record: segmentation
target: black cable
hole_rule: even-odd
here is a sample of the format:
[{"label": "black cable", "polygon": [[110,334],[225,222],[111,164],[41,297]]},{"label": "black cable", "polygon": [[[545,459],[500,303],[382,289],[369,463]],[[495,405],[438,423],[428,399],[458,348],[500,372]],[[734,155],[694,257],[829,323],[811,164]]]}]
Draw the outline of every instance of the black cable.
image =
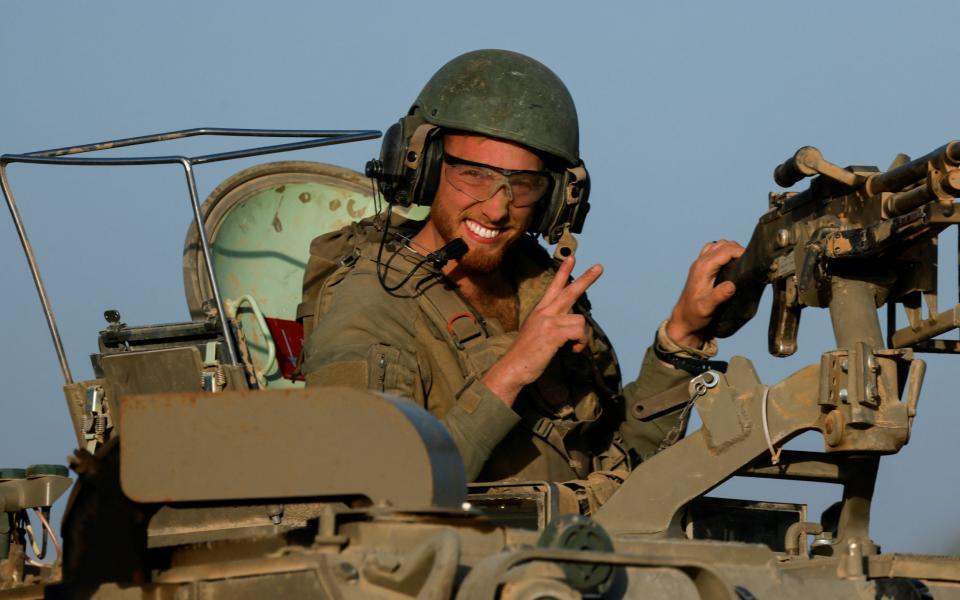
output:
[{"label": "black cable", "polygon": [[453,240],[436,251],[428,254],[418,261],[399,283],[393,286],[386,285],[385,276],[381,277],[380,263],[382,256],[382,248],[385,237],[381,239],[381,247],[378,253],[378,275],[381,285],[385,291],[391,294],[406,285],[419,269],[429,262],[437,271],[434,275],[440,276],[443,268],[449,260],[456,260],[462,257],[468,250],[467,244],[460,237]]},{"label": "black cable", "polygon": [[[415,266],[404,278],[400,283],[394,286],[388,285],[386,281],[386,271],[389,267],[389,263],[399,254],[399,250],[394,251],[386,265],[383,261],[383,252],[389,233],[390,222],[392,215],[393,204],[388,201],[383,227],[383,231],[380,241],[377,254],[376,265],[378,281],[384,291],[391,295],[405,285],[418,270],[428,261],[432,259],[432,254],[425,257],[415,265]],[[392,235],[406,239],[398,231]]]},{"label": "black cable", "polygon": [[380,280],[384,290],[391,294],[404,286],[422,266],[428,262],[433,260],[432,256],[429,255],[422,258],[404,278],[399,283],[394,286],[387,286],[383,280]]},{"label": "black cable", "polygon": [[[393,202],[387,200],[387,207],[384,215],[383,230],[377,252],[376,267],[378,281],[384,291],[391,295],[408,283],[413,276],[426,264],[430,261],[438,272],[434,274],[442,276],[441,268],[450,260],[460,259],[468,250],[466,243],[459,237],[435,251],[427,253],[405,276],[399,283],[393,286],[388,285],[386,281],[386,271],[389,267],[389,263],[399,254],[400,250],[395,250],[387,263],[383,263],[383,252],[387,239],[390,234],[389,229],[392,216]],[[378,184],[378,173],[371,166],[373,162],[367,164],[367,176],[372,180],[375,211],[379,217],[383,195]],[[410,245],[420,245],[398,231],[392,234],[403,242],[403,246],[412,252],[417,253]]]},{"label": "black cable", "polygon": [[382,288],[389,293],[392,293],[385,281],[386,276],[383,267],[384,267],[382,259],[383,251],[386,241],[388,233],[390,221],[392,214],[392,203],[388,202],[383,227],[383,231],[379,245],[377,254],[376,267],[378,280]]}]

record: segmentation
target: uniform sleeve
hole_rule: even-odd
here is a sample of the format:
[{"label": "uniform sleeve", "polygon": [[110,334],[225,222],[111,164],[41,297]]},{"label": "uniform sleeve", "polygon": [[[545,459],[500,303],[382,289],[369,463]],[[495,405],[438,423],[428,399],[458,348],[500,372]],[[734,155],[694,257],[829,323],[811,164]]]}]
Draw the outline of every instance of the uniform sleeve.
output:
[{"label": "uniform sleeve", "polygon": [[[417,360],[415,322],[420,312],[416,299],[392,297],[382,290],[374,274],[351,273],[333,288],[328,311],[318,318],[306,347],[304,369],[307,385],[340,385],[398,396],[411,400],[426,408],[424,380],[430,374],[422,372]],[[493,450],[521,419],[481,382],[471,378],[449,404],[453,406],[441,419],[452,438],[464,463],[468,481],[475,480]]]},{"label": "uniform sleeve", "polygon": [[645,460],[657,452],[661,443],[670,431],[678,427],[685,429],[687,423],[681,423],[681,411],[677,410],[648,421],[642,421],[633,417],[631,407],[639,401],[664,391],[692,377],[688,372],[665,365],[657,359],[652,348],[648,348],[644,357],[638,378],[624,387],[624,393],[626,412],[625,420],[620,429],[627,446]]},{"label": "uniform sleeve", "polygon": [[420,395],[415,389],[418,369],[415,353],[413,331],[416,303],[410,299],[389,297],[378,284],[375,274],[359,273],[349,273],[341,282],[324,292],[332,295],[329,301],[330,309],[317,317],[313,331],[306,343],[303,369],[308,385],[340,385],[413,399]]},{"label": "uniform sleeve", "polygon": [[521,421],[521,417],[509,407],[486,386],[478,380],[470,379],[458,395],[456,403],[442,420],[457,446],[464,463],[468,481],[474,481],[494,449],[515,426]]}]

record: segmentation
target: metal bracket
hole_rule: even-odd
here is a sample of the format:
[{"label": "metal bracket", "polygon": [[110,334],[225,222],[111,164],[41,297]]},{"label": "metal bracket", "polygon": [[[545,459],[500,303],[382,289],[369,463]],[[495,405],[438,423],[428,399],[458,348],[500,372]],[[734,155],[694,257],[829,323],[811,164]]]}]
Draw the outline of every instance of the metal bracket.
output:
[{"label": "metal bracket", "polygon": [[[925,365],[922,360],[914,359],[910,350],[874,350],[864,342],[857,342],[853,348],[837,350],[823,354],[821,358],[821,373],[818,403],[824,412],[823,431],[828,451],[864,449],[895,451],[906,442],[922,382]],[[909,365],[907,381],[900,381],[901,365]],[[906,383],[905,403],[901,401],[900,394]]]}]

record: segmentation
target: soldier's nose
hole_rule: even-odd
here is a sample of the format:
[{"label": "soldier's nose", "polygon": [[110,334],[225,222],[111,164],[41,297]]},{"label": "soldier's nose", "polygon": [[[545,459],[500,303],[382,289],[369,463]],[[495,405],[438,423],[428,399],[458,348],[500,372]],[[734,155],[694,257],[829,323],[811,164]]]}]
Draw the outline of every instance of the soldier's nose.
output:
[{"label": "soldier's nose", "polygon": [[509,215],[509,206],[512,201],[512,195],[509,185],[504,185],[499,188],[494,195],[480,205],[485,216],[493,222],[503,221]]}]

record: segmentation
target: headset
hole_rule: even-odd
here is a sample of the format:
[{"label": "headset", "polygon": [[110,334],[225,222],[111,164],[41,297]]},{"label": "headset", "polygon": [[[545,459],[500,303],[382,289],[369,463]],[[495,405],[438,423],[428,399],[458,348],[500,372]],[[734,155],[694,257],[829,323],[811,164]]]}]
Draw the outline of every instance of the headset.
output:
[{"label": "headset", "polygon": [[[444,128],[425,122],[415,109],[413,114],[404,117],[390,127],[384,135],[379,159],[369,160],[365,170],[367,177],[375,180],[382,196],[392,205],[407,206],[413,204],[428,205],[432,202],[439,183],[442,166]],[[540,235],[550,244],[557,244],[563,237],[572,241],[571,233],[580,233],[589,209],[588,201],[590,186],[589,175],[581,160],[577,165],[570,167],[548,167],[552,180],[552,185],[538,204],[529,232],[534,235]]]}]

